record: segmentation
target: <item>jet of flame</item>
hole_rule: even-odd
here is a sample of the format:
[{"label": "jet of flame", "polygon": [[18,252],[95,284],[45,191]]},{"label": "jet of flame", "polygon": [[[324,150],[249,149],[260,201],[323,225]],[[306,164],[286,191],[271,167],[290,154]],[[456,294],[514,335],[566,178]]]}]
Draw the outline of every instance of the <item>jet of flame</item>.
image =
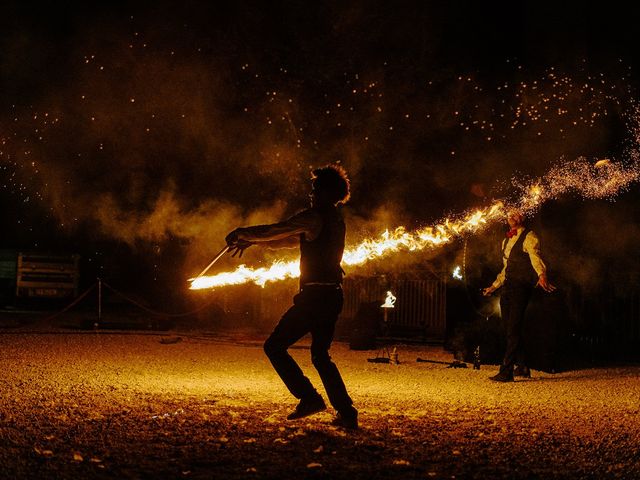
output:
[{"label": "jet of flame", "polygon": [[[392,231],[386,230],[376,238],[366,239],[355,247],[345,249],[343,256],[343,263],[347,266],[358,266],[372,260],[400,250],[417,251],[445,244],[449,242],[454,238],[464,234],[476,232],[490,221],[503,217],[503,203],[499,201],[484,209],[480,209],[466,215],[458,220],[446,219],[440,223],[411,232],[401,226],[396,228]],[[263,287],[269,281],[281,280],[299,277],[299,259],[290,262],[277,261],[267,268],[251,269],[242,264],[234,272],[224,272],[211,276],[203,276],[193,279],[190,288],[195,289],[211,288],[229,285],[235,285],[252,282]]]},{"label": "jet of flame", "polygon": [[[587,199],[612,198],[640,179],[640,162],[636,156],[631,164],[615,163],[607,159],[598,161],[595,165],[582,158],[554,166],[545,176],[525,184],[513,181],[520,192],[520,197],[510,202],[499,200],[487,207],[467,212],[457,217],[447,218],[433,225],[408,232],[402,225],[392,230],[386,230],[377,237],[363,240],[358,245],[345,249],[342,262],[347,266],[357,266],[392,253],[402,251],[412,252],[435,248],[446,244],[459,237],[479,232],[491,223],[504,220],[507,207],[519,209],[524,215],[531,215],[545,202],[573,192]],[[299,259],[292,261],[276,261],[270,267],[253,269],[241,264],[235,271],[221,273],[211,276],[203,276],[193,279],[190,289],[203,289],[252,282],[263,287],[267,282],[300,277]]]}]

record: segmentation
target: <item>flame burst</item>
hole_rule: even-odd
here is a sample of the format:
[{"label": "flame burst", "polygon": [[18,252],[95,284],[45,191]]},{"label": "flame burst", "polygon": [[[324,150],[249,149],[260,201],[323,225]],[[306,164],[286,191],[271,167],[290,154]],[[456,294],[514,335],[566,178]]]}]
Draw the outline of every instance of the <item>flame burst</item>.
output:
[{"label": "flame burst", "polygon": [[[495,221],[503,221],[507,206],[517,208],[526,215],[532,214],[545,202],[570,193],[574,193],[588,199],[606,198],[610,199],[640,179],[640,163],[635,152],[633,162],[627,165],[606,160],[601,160],[593,164],[582,158],[554,166],[545,176],[525,184],[514,180],[514,184],[520,193],[520,197],[513,201],[496,201],[490,206],[465,213],[457,217],[446,218],[434,225],[408,232],[403,225],[392,230],[386,230],[377,237],[364,240],[357,245],[346,249],[343,256],[343,264],[352,267],[361,265],[371,260],[401,251],[411,252],[434,248],[446,244],[459,237],[478,232]],[[190,289],[201,289],[252,282],[263,287],[267,282],[299,277],[299,259],[290,262],[276,261],[270,267],[253,269],[242,265],[232,272],[224,272],[211,276],[205,276],[194,279],[191,284]]]}]

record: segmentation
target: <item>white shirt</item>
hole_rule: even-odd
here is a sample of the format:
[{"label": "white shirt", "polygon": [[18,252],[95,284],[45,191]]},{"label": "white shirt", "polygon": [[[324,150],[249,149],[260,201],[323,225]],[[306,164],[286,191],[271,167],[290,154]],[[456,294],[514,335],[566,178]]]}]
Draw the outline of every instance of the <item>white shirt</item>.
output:
[{"label": "white shirt", "polygon": [[[522,244],[523,252],[528,254],[533,268],[539,276],[546,273],[546,266],[540,255],[540,242],[538,237],[533,231],[529,231]],[[513,247],[524,230],[524,227],[519,227],[516,234],[513,237],[504,239],[502,244],[503,254],[503,267],[493,284],[494,289],[500,288],[504,283],[506,275],[506,270],[509,256]]]}]

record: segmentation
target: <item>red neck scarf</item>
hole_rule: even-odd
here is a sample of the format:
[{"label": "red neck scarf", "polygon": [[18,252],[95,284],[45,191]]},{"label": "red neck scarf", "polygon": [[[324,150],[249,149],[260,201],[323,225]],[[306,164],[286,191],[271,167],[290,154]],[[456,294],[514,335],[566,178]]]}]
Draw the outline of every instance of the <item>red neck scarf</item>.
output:
[{"label": "red neck scarf", "polygon": [[518,234],[518,228],[512,228],[506,232],[506,236],[507,238],[511,238]]}]

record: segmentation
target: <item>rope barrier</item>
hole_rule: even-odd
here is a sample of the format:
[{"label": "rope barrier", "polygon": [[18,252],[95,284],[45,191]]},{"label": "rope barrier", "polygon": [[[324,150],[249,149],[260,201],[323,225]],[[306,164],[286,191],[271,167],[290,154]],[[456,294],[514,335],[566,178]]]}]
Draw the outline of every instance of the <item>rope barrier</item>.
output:
[{"label": "rope barrier", "polygon": [[[48,322],[68,311],[79,303],[101,283],[105,287],[109,289],[114,293],[135,306],[155,316],[168,317],[185,317],[200,312],[213,304],[217,300],[214,298],[192,310],[178,313],[171,313],[163,312],[147,307],[139,302],[116,289],[102,280],[100,280],[89,287],[75,299],[61,310],[42,319],[42,322]],[[102,298],[98,298],[98,302],[101,304]],[[101,305],[97,306],[101,311]]]},{"label": "rope barrier", "polygon": [[102,282],[103,285],[122,298],[134,305],[149,313],[157,316],[170,317],[183,317],[187,316],[192,315],[203,310],[214,303],[215,297],[208,302],[190,311],[178,313],[171,313],[161,312],[147,307],[139,302],[119,291],[110,285],[103,281]]},{"label": "rope barrier", "polygon": [[93,284],[78,297],[74,300],[68,305],[58,312],[45,318],[43,321],[49,321],[64,313],[80,302],[83,299],[96,287],[96,284]]}]

